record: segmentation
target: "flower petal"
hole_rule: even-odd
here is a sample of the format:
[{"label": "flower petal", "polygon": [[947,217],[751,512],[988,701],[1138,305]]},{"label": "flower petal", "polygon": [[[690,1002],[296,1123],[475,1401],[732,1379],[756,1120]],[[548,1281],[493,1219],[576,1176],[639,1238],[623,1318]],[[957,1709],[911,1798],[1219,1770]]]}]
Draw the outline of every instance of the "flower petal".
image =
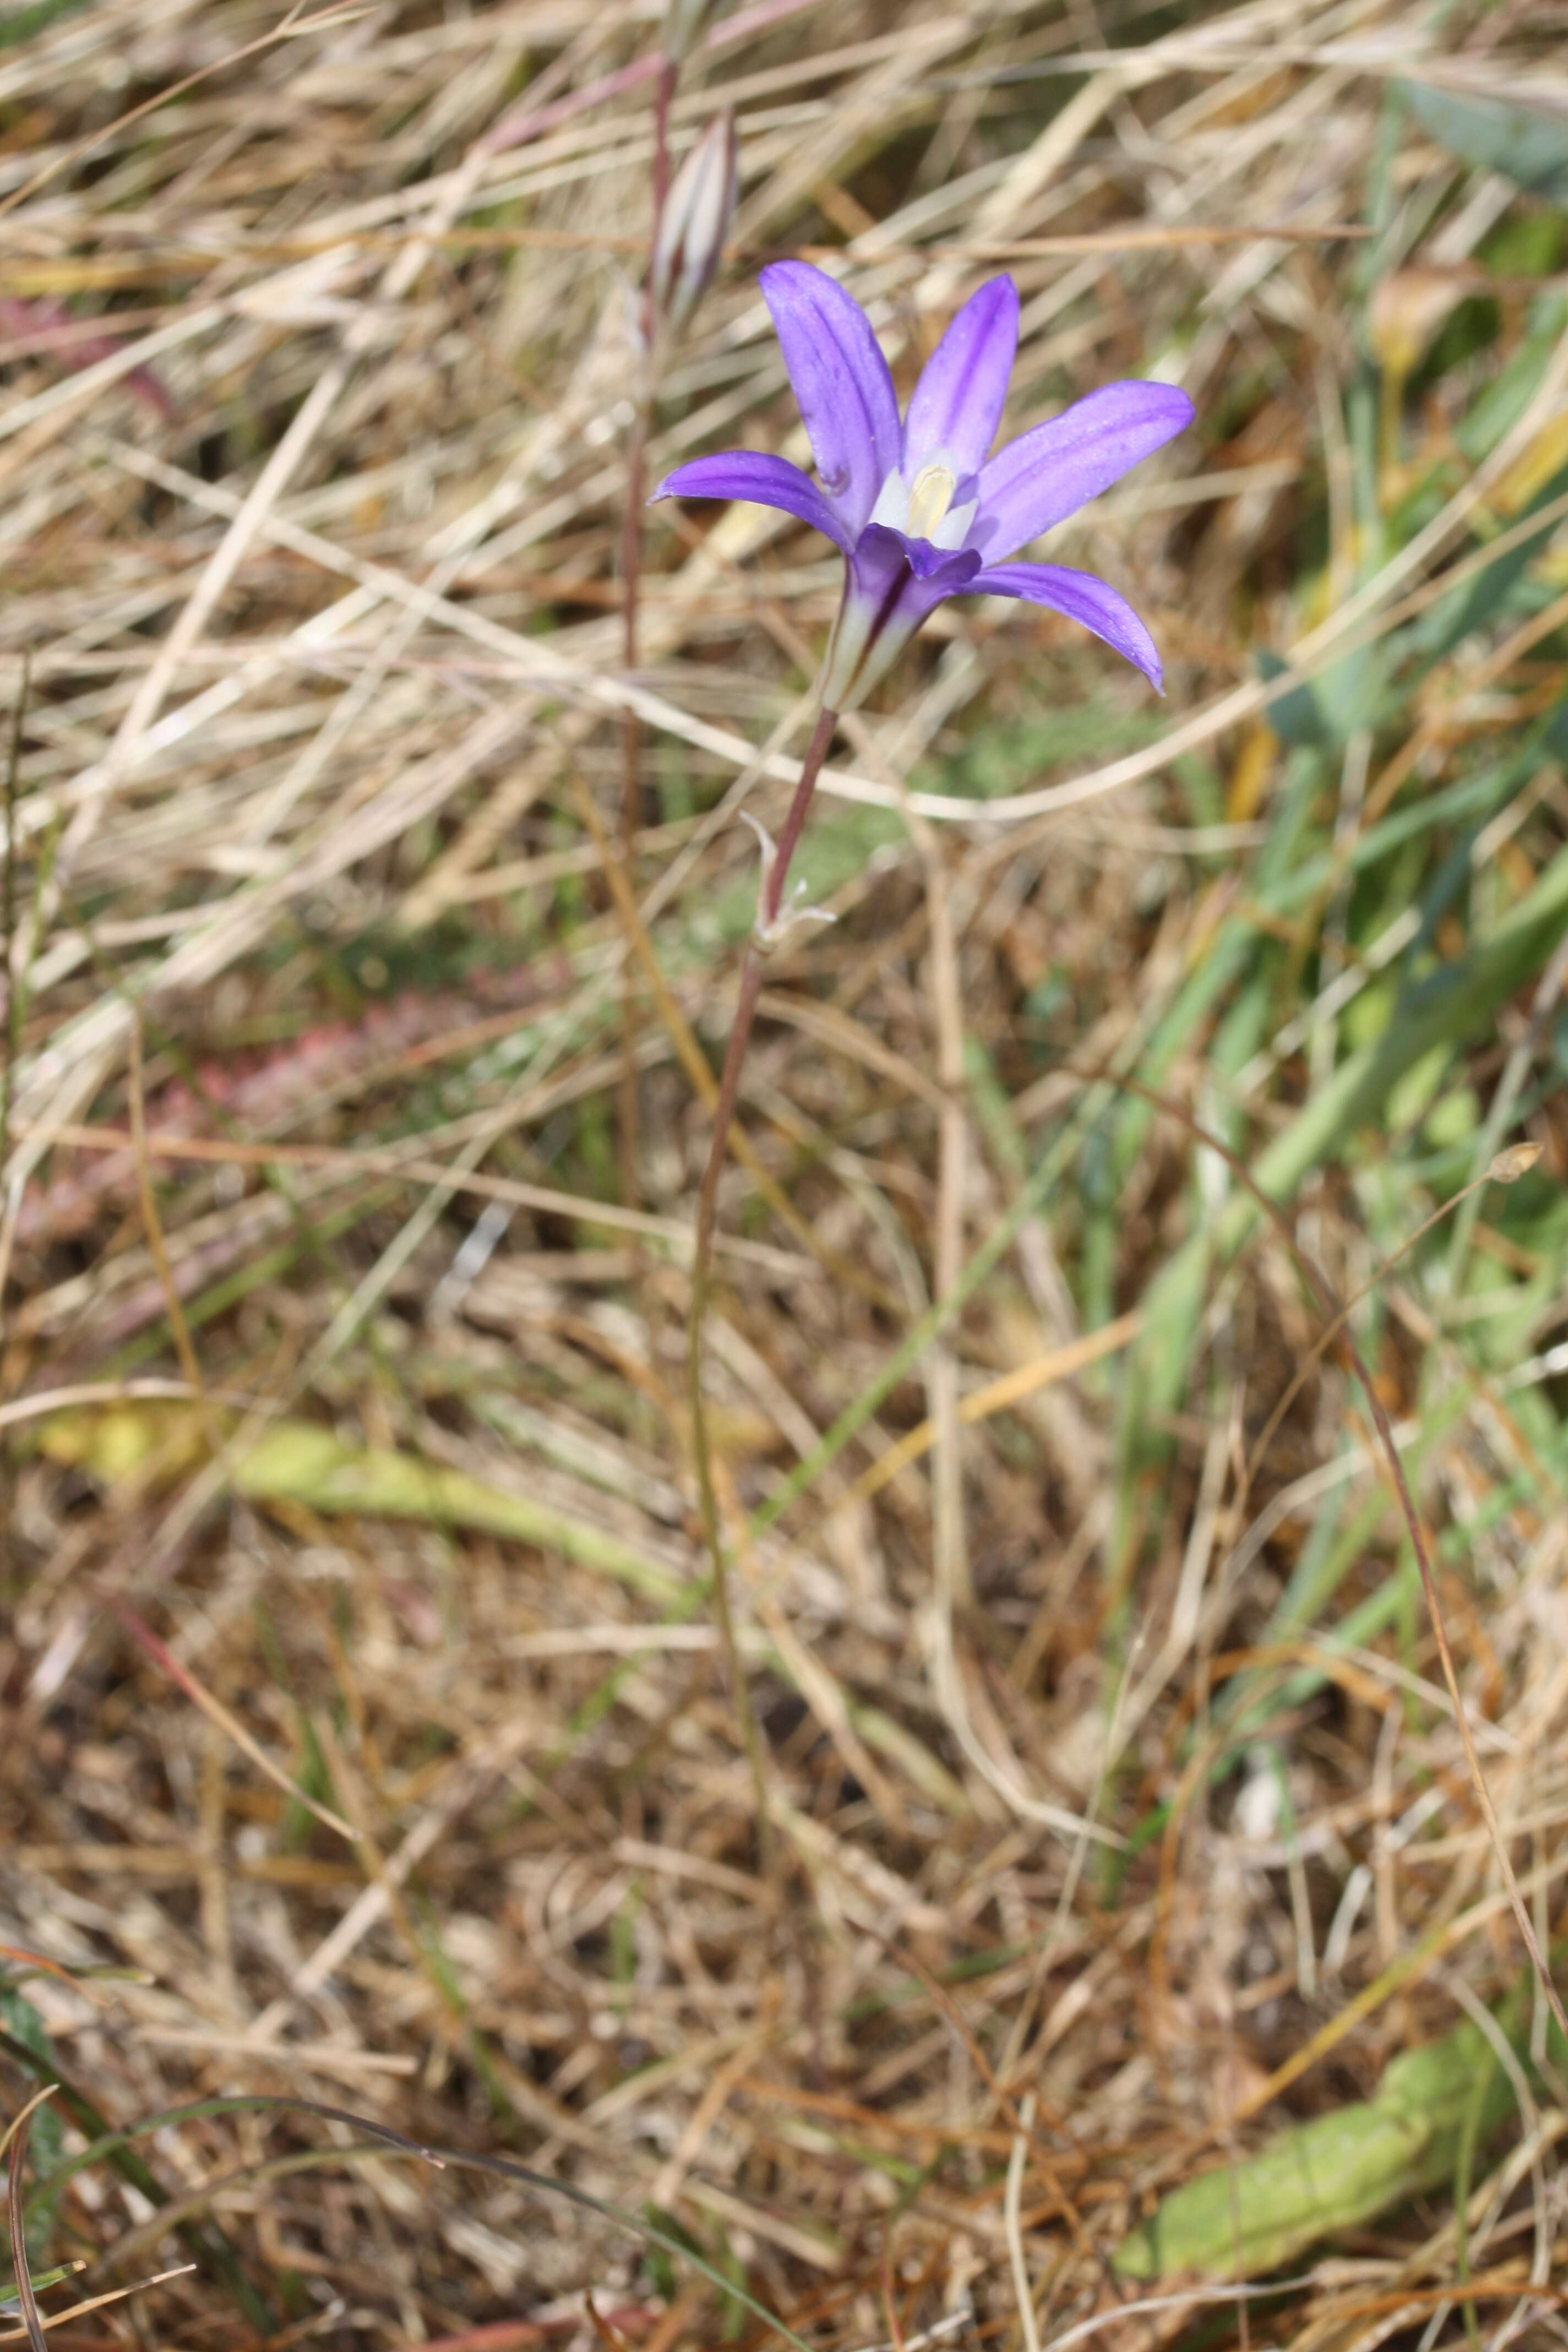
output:
[{"label": "flower petal", "polygon": [[988,457],[1000,419],[1017,343],[1019,304],[1013,280],[1004,274],[985,283],[954,316],[922,372],[910,401],[903,436],[903,461],[906,476],[939,454],[951,461],[961,478],[979,472]]},{"label": "flower petal", "polygon": [[928,539],[910,539],[907,531],[897,531],[885,524],[875,524],[860,533],[860,544],[847,567],[856,579],[871,579],[879,572],[890,572],[897,561],[888,539],[893,540],[917,581],[934,581],[938,603],[946,595],[963,595],[984,560],[971,548],[935,548]]},{"label": "flower petal", "polygon": [[824,488],[852,532],[858,533],[868,520],[883,480],[900,465],[901,439],[897,401],[889,372],[867,317],[851,297],[826,274],[807,264],[784,260],[763,268],[761,282]]},{"label": "flower petal", "polygon": [[1001,558],[1026,545],[1077,510],[1189,424],[1194,410],[1179,388],[1156,383],[1127,382],[1103,387],[1006,446],[982,469],[979,485],[980,512],[970,537],[992,559]]},{"label": "flower petal", "polygon": [[1158,692],[1163,693],[1161,658],[1148,630],[1134,611],[1117,592],[1093,575],[1063,567],[1011,562],[986,568],[971,581],[965,593],[1000,594],[1027,601],[1057,612],[1080,624],[1127,658],[1149,678]]},{"label": "flower petal", "polygon": [[824,534],[847,554],[854,546],[854,538],[816,484],[805,473],[784,458],[763,453],[731,452],[700,458],[677,468],[658,485],[648,503],[672,496],[747,500],[788,512]]}]

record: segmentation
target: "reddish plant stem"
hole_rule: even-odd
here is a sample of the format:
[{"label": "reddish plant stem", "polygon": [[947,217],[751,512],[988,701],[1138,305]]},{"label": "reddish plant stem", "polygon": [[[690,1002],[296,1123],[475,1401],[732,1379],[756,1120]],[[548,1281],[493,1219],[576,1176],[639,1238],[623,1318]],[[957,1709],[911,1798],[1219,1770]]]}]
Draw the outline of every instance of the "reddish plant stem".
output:
[{"label": "reddish plant stem", "polygon": [[[653,403],[658,320],[653,287],[654,267],[669,187],[668,124],[679,65],[667,57],[660,57],[654,101],[654,139],[648,256],[640,312],[642,338],[639,386],[628,444],[626,492],[622,528],[623,665],[629,678],[637,666],[642,514],[646,491],[646,451]],[[619,1160],[623,1206],[636,1207],[637,1193],[638,1119],[635,975],[628,961],[623,982],[622,1058],[618,1095]],[[619,846],[624,868],[629,876],[640,815],[641,725],[637,713],[628,708],[621,715],[623,783]]]},{"label": "reddish plant stem", "polygon": [[761,992],[767,939],[782,910],[789,868],[837,721],[837,713],[824,708],[819,714],[772,863],[764,871],[757,925],[748,945],[715,1108],[710,1151],[700,1187],[696,1218],[688,1342],[689,1401],[702,1530],[711,1563],[715,1613],[752,1778],[757,1808],[759,1857],[765,1870],[772,1861],[772,1833],[763,1753],[735,1633],[703,1392],[704,1332],[710,1294],[720,1185],[740,1089],[741,1077]]},{"label": "reddish plant stem", "polygon": [[[653,229],[650,243],[650,260],[657,242],[668,191],[669,174],[668,131],[670,108],[679,70],[679,64],[667,56],[661,56],[654,97],[654,144],[652,190]],[[652,317],[651,275],[646,295],[651,331]]]}]

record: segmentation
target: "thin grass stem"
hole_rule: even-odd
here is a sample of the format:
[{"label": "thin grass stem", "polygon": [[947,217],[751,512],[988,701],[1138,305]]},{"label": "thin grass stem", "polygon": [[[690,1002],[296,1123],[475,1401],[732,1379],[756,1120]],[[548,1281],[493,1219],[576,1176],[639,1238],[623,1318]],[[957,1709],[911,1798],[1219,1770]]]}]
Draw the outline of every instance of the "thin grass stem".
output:
[{"label": "thin grass stem", "polygon": [[[647,257],[640,313],[639,381],[628,440],[626,490],[622,526],[622,655],[626,676],[634,675],[638,661],[642,520],[646,493],[646,454],[655,394],[658,322],[654,289],[654,268],[669,187],[668,123],[679,65],[668,56],[661,58],[654,97],[654,143]],[[622,990],[622,1052],[619,1087],[619,1156],[623,1205],[635,1208],[637,1201],[638,1115],[637,1049],[637,982],[635,971],[628,961]],[[641,818],[641,722],[629,706],[622,713],[621,732],[623,780],[620,834],[621,864],[629,875]]]}]

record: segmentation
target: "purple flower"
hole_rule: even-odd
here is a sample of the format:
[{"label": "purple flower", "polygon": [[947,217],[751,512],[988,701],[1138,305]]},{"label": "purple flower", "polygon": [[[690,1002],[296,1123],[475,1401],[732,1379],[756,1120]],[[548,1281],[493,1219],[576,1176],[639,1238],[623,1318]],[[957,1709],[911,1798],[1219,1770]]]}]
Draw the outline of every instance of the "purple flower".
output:
[{"label": "purple flower", "polygon": [[746,499],[790,512],[830,538],[847,559],[845,593],[822,687],[826,707],[840,711],[863,698],[938,604],[955,594],[999,594],[1024,599],[1068,615],[1115,647],[1163,691],[1160,657],[1145,626],[1121,594],[1089,573],[1008,559],[1110,486],[1192,421],[1193,404],[1179,389],[1154,382],[1123,382],[1101,388],[990,457],[1017,343],[1018,297],[1005,275],[985,283],[954,317],[921,375],[901,425],[891,375],[865,314],[837,282],[810,265],[787,261],[768,266],[760,278],[816,463],[820,484],[781,457],[742,451],[701,458],[675,469],[653,495]]}]

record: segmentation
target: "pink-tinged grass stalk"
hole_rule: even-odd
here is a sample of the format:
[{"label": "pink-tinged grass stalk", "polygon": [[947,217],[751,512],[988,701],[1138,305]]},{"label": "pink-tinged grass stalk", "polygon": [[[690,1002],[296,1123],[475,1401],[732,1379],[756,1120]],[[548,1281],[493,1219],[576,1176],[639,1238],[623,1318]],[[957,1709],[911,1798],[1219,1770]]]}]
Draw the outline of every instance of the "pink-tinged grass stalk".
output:
[{"label": "pink-tinged grass stalk", "polygon": [[[651,416],[657,326],[654,279],[668,191],[668,128],[670,106],[679,69],[678,59],[661,52],[654,91],[654,131],[648,259],[639,314],[638,382],[627,448],[627,479],[622,533],[622,656],[628,677],[637,667],[642,517],[646,488],[646,448]],[[629,965],[623,988],[622,1051],[618,1108],[621,1184],[624,1206],[636,1207],[638,1121],[636,1046],[636,981]],[[641,725],[629,705],[623,710],[621,723],[623,782],[619,835],[620,855],[629,869],[640,818]]]},{"label": "pink-tinged grass stalk", "polygon": [[[622,530],[623,663],[629,677],[638,663],[642,521],[646,486],[646,455],[661,363],[671,339],[685,327],[718,267],[734,208],[739,171],[734,114],[727,108],[711,121],[672,183],[669,163],[669,115],[681,62],[694,28],[671,9],[655,89],[649,247],[637,323],[637,386],[627,451],[627,487]],[[628,965],[624,988],[618,1126],[623,1202],[637,1206],[638,1143],[635,979]],[[624,869],[629,874],[642,812],[640,718],[628,705],[621,719],[623,779],[619,848]]]}]

